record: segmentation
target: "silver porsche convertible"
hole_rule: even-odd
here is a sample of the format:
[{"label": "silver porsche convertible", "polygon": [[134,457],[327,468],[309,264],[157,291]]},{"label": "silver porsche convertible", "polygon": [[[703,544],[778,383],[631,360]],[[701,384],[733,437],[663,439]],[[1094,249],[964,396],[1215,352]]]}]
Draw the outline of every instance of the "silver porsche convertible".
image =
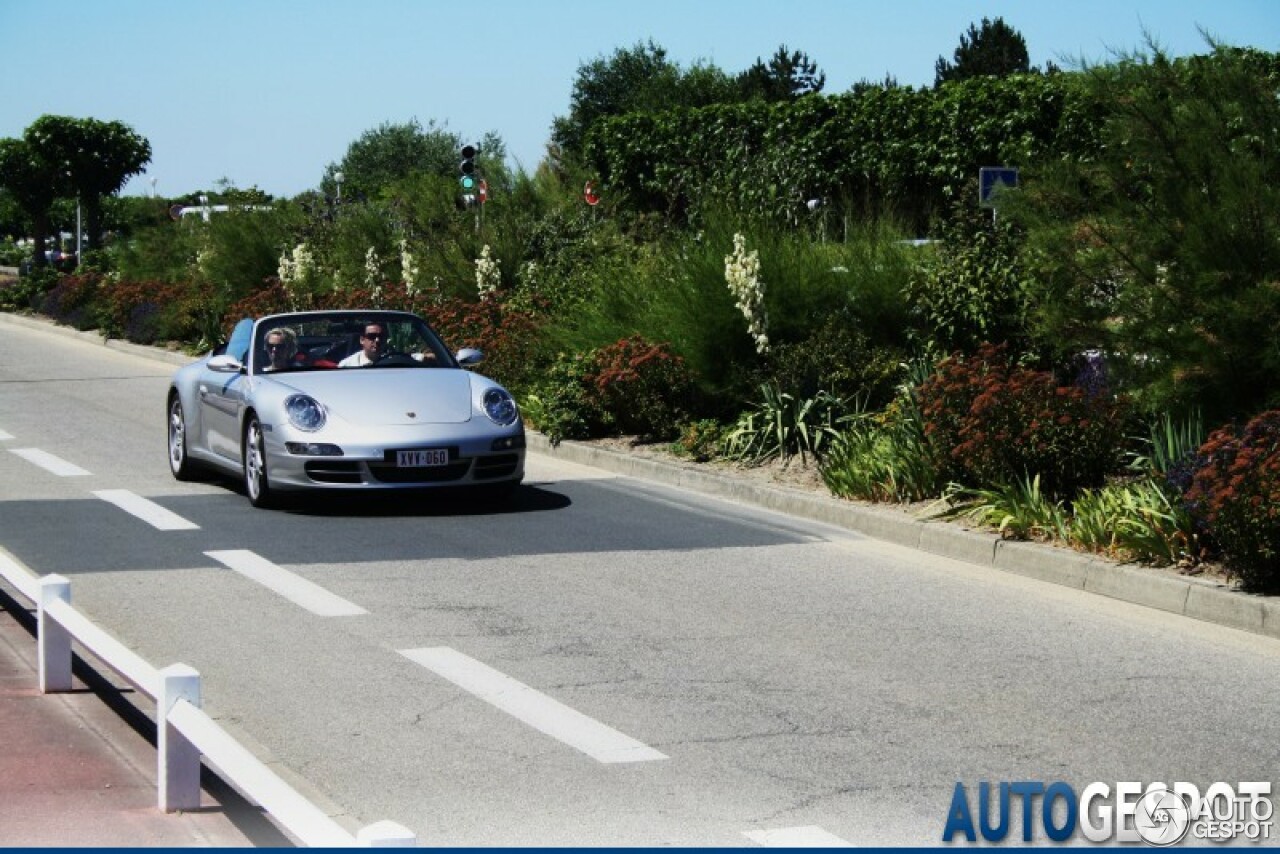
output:
[{"label": "silver porsche convertible", "polygon": [[202,359],[175,372],[167,399],[168,455],[172,474],[181,481],[194,476],[199,468],[217,469],[241,478],[253,506],[276,504],[282,493],[303,490],[383,490],[469,487],[500,498],[519,485],[524,475],[525,430],[513,397],[496,382],[466,369],[481,362],[481,352],[468,348],[452,354],[423,319],[409,312],[351,310],[289,313],[239,321],[227,342]]}]

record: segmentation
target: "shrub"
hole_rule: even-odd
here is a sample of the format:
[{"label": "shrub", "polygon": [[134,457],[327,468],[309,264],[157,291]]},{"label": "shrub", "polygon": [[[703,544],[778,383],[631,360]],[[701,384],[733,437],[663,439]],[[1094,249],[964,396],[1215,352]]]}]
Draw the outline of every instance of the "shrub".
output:
[{"label": "shrub", "polygon": [[1228,571],[1239,577],[1245,589],[1266,593],[1280,593],[1280,410],[1270,410],[1254,418],[1243,427],[1227,426],[1212,433],[1199,452],[1201,462],[1195,472],[1185,497],[1190,514],[1204,525],[1221,548]]},{"label": "shrub", "polygon": [[684,424],[679,437],[671,446],[672,452],[678,456],[688,457],[698,462],[707,462],[720,454],[725,432],[724,426],[714,419],[703,419]]},{"label": "shrub", "polygon": [[28,275],[6,280],[0,280],[0,309],[15,310],[38,309],[44,294],[56,285],[59,277],[56,271],[48,267],[33,269]]},{"label": "shrub", "polygon": [[939,494],[940,481],[930,453],[917,424],[895,413],[891,406],[884,418],[860,419],[834,442],[821,467],[823,481],[834,496],[874,501],[919,501]]},{"label": "shrub", "polygon": [[870,406],[882,405],[891,400],[895,375],[904,354],[896,348],[877,344],[857,326],[857,320],[848,311],[830,314],[814,327],[810,335],[802,341],[778,343],[773,349],[760,381],[773,381],[783,389],[801,398],[810,398],[822,390],[842,399],[860,399]]},{"label": "shrub", "polygon": [[564,438],[583,438],[620,433],[635,434],[652,439],[669,439],[677,435],[695,379],[680,358],[672,354],[666,343],[653,344],[636,335],[582,355],[561,355],[535,386],[530,401],[540,421],[539,428],[554,443]]},{"label": "shrub", "polygon": [[555,445],[564,439],[583,439],[602,434],[608,429],[609,419],[598,399],[589,389],[593,354],[560,354],[526,400],[531,421]]},{"label": "shrub", "polygon": [[1199,556],[1199,539],[1194,522],[1182,504],[1178,492],[1153,476],[1128,483],[1110,484],[1099,490],[1084,490],[1074,501],[1067,539],[1074,545],[1122,559],[1165,565],[1194,562]]},{"label": "shrub", "polygon": [[680,357],[672,354],[667,344],[652,344],[639,336],[631,336],[596,351],[589,379],[616,429],[625,434],[634,434],[653,439],[670,439],[676,435],[694,388],[693,377]]},{"label": "shrub", "polygon": [[955,506],[939,514],[944,517],[961,516],[971,519],[979,524],[996,528],[1004,538],[1023,540],[1030,539],[1042,540],[1065,539],[1067,529],[1066,512],[1061,501],[1055,500],[1042,489],[1040,477],[1036,475],[998,484],[990,488],[969,489],[957,487],[949,491],[946,499]]},{"label": "shrub", "polygon": [[1206,438],[1202,417],[1198,410],[1183,419],[1176,419],[1167,413],[1153,420],[1149,425],[1148,436],[1138,440],[1144,450],[1130,454],[1129,469],[1161,480],[1181,494],[1189,487],[1195,464],[1198,450]]},{"label": "shrub", "polygon": [[136,343],[149,344],[162,340],[191,338],[194,327],[185,311],[188,295],[194,292],[190,286],[151,280],[138,282],[130,281],[112,282],[102,288],[102,327],[107,335],[121,337]]},{"label": "shrub", "polygon": [[1058,386],[1051,374],[1010,365],[1001,346],[984,345],[973,359],[955,356],[940,363],[937,372],[920,386],[919,395],[925,433],[940,469],[951,479],[979,486],[1008,485],[1039,475],[1045,493],[1068,498],[1084,487],[1097,487],[1116,466],[1122,442],[1125,408],[1119,400],[1105,394],[1092,395],[1078,386]]},{"label": "shrub", "polygon": [[39,312],[61,323],[82,330],[96,328],[99,324],[99,314],[96,302],[99,296],[102,278],[96,274],[81,275],[67,275],[59,277],[56,284],[46,292],[40,302]]},{"label": "shrub", "polygon": [[484,373],[512,389],[530,388],[542,374],[546,360],[541,354],[542,340],[539,334],[542,319],[535,309],[516,307],[496,299],[489,299],[472,302],[449,296],[423,307],[422,313],[449,346],[454,350],[472,346],[485,353]]},{"label": "shrub", "polygon": [[725,454],[750,463],[761,463],[776,457],[787,459],[798,454],[804,460],[809,453],[821,460],[829,445],[840,435],[836,424],[846,413],[846,403],[823,390],[809,398],[800,398],[781,390],[776,384],[768,383],[760,387],[761,400],[751,409],[741,415],[724,440]]},{"label": "shrub", "polygon": [[941,225],[940,244],[912,274],[906,289],[923,322],[926,339],[945,351],[954,348],[972,350],[983,341],[1010,340],[1022,336],[1022,283],[1024,276],[1018,261],[1018,235],[1008,223],[993,224],[987,212],[972,205],[967,192],[962,201],[956,201],[950,216]]}]

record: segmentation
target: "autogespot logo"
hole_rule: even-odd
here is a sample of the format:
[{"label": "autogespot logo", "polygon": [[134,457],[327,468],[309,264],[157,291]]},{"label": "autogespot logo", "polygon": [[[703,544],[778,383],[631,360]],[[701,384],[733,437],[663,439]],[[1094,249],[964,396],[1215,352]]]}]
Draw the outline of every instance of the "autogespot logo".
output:
[{"label": "autogespot logo", "polygon": [[1002,841],[1018,828],[1023,842],[1031,842],[1039,838],[1062,843],[1078,835],[1090,842],[1144,842],[1153,846],[1171,846],[1188,839],[1193,844],[1241,839],[1256,843],[1270,840],[1274,810],[1271,782],[1212,783],[1202,794],[1196,785],[1183,782],[1146,784],[1136,782],[1090,783],[1079,793],[1065,782],[980,782],[975,804],[963,783],[956,783],[942,836],[943,842],[985,840],[991,842]]}]

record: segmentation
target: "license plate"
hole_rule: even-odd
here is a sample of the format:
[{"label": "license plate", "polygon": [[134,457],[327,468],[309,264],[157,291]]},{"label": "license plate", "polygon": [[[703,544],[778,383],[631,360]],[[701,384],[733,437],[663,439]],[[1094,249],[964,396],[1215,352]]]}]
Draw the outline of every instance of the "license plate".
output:
[{"label": "license plate", "polygon": [[449,464],[449,453],[447,449],[423,449],[421,450],[398,450],[396,457],[396,465],[401,468],[420,467],[430,467],[443,466]]}]

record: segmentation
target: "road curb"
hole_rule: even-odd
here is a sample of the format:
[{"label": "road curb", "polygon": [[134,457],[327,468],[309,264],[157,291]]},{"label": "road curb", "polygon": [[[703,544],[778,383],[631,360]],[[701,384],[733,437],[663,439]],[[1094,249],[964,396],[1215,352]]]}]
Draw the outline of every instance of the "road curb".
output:
[{"label": "road curb", "polygon": [[189,364],[198,358],[178,351],[173,351],[158,347],[137,344],[124,340],[107,338],[100,331],[83,331],[57,324],[46,318],[28,316],[6,312],[0,312],[0,323],[34,329],[66,337],[75,338],[88,343],[178,366]]},{"label": "road curb", "polygon": [[563,441],[554,446],[544,435],[530,431],[527,437],[530,452],[756,506],[852,530],[872,538],[914,548],[929,553],[1024,576],[1224,626],[1280,639],[1280,599],[1247,594],[1216,582],[1127,564],[1047,544],[1003,540],[994,533],[966,529],[950,522],[918,520],[901,511],[737,479],[713,472],[698,471],[677,463],[649,459],[573,441]]}]

